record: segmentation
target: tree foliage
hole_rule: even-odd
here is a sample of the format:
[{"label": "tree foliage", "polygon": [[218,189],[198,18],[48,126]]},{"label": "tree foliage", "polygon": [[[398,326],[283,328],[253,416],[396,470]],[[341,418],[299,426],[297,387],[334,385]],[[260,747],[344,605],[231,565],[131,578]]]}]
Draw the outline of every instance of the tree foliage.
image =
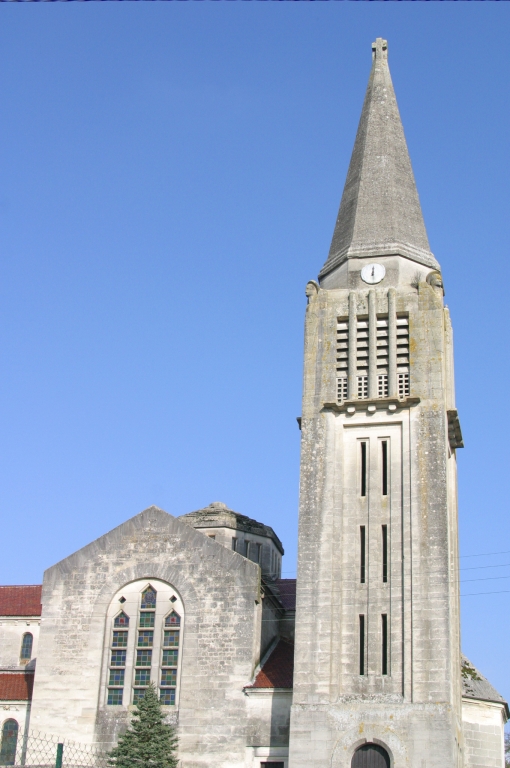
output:
[{"label": "tree foliage", "polygon": [[118,744],[109,754],[109,764],[117,768],[176,768],[178,763],[176,755],[177,744],[178,740],[173,727],[164,722],[164,714],[155,688],[152,683],[146,690],[144,697],[137,704],[137,711],[131,722],[127,731],[120,736]]},{"label": "tree foliage", "polygon": [[510,768],[510,733],[505,733],[505,768]]}]

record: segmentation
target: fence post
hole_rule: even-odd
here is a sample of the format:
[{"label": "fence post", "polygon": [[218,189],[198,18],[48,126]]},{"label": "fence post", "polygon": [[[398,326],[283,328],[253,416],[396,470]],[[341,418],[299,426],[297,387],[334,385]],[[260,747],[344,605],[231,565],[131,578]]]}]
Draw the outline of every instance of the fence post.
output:
[{"label": "fence post", "polygon": [[56,761],[55,768],[62,768],[64,743],[58,743],[57,746]]}]

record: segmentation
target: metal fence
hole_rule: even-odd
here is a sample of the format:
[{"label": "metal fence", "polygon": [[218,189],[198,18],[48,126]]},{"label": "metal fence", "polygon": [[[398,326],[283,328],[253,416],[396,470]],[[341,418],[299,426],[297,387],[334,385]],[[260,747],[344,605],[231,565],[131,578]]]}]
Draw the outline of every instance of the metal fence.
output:
[{"label": "metal fence", "polygon": [[109,768],[108,753],[90,746],[66,740],[59,741],[58,737],[51,737],[32,732],[25,733],[13,731],[11,734],[3,733],[0,755],[0,766],[28,766],[32,768]]}]

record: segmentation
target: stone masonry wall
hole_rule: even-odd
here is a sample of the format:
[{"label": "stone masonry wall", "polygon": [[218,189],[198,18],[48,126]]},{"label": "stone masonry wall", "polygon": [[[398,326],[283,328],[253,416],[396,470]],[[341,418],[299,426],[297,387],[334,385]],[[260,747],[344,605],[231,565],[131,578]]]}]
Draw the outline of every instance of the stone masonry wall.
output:
[{"label": "stone masonry wall", "polygon": [[185,612],[180,699],[175,709],[169,707],[169,715],[178,724],[182,768],[209,766],[240,768],[244,765],[247,728],[243,687],[250,683],[260,655],[260,570],[258,566],[210,539],[153,506],[45,572],[43,590],[43,610],[31,726],[42,733],[55,734],[81,742],[111,744],[129,719],[128,707],[99,707],[101,666],[107,608],[115,592],[135,579],[156,578],[173,585],[182,598]]}]

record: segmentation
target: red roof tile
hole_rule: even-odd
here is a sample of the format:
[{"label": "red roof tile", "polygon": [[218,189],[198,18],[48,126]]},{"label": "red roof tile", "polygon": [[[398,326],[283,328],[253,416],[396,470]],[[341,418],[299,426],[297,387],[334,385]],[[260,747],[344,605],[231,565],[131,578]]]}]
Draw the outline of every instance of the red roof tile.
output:
[{"label": "red roof tile", "polygon": [[0,700],[19,701],[24,701],[31,700],[33,687],[34,675],[26,672],[16,672],[14,673],[0,673]]},{"label": "red roof tile", "polygon": [[275,582],[275,586],[278,588],[280,601],[286,610],[295,610],[296,604],[296,579],[280,579]]},{"label": "red roof tile", "polygon": [[0,586],[0,616],[41,616],[41,597],[42,585],[22,585],[20,586]]},{"label": "red roof tile", "polygon": [[281,639],[259,672],[251,688],[283,688],[292,689],[293,685],[294,645]]}]

